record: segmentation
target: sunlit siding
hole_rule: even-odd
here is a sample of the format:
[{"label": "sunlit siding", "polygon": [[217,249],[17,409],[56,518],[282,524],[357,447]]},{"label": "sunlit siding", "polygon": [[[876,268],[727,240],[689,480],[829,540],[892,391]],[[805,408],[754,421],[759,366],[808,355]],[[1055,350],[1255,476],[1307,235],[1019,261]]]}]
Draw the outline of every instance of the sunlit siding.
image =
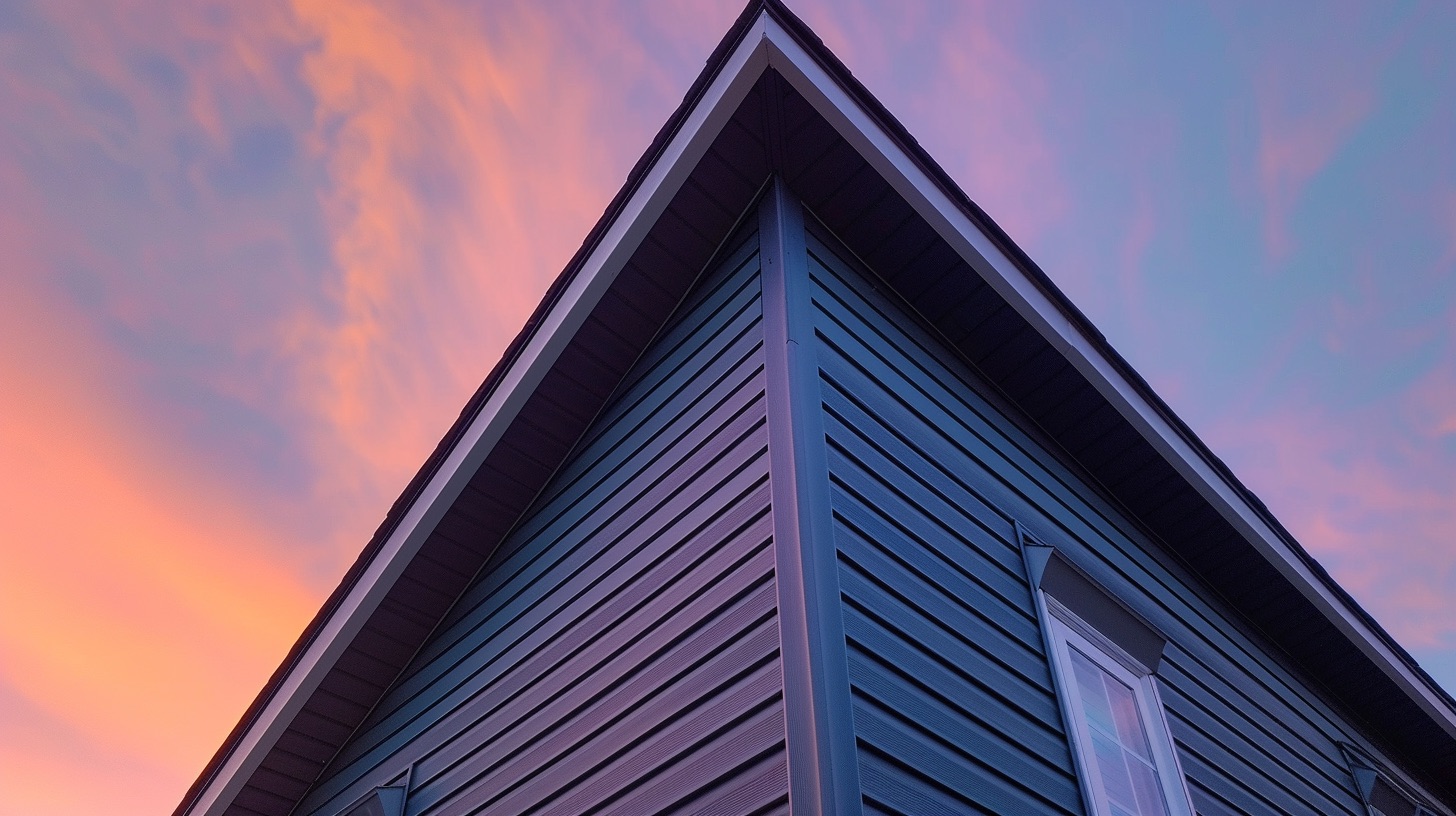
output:
[{"label": "sunlit siding", "polygon": [[832,238],[809,241],[824,416],[860,771],[867,813],[1081,813],[1082,808],[1014,528],[1018,520],[1089,567],[1097,579],[1159,627],[1171,639],[1158,678],[1182,764],[1199,813],[1362,814],[1338,750],[1339,739],[1369,746],[1250,633],[1219,610],[1213,598],[1074,474],[1007,418],[967,366],[824,243]]},{"label": "sunlit siding", "polygon": [[372,787],[410,772],[409,814],[563,812],[772,812],[786,808],[787,783],[767,464],[760,291],[756,237],[751,237],[703,285],[629,375],[617,396],[517,530],[511,534],[396,686],[343,750],[298,812],[335,814]]}]

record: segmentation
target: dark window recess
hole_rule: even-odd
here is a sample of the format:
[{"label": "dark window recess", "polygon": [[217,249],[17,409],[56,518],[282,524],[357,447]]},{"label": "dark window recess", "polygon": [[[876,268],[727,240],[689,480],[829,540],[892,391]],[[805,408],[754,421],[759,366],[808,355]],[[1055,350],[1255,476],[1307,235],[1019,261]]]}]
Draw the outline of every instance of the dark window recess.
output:
[{"label": "dark window recess", "polygon": [[1437,811],[1425,805],[1415,796],[1404,789],[1379,763],[1352,746],[1342,744],[1341,749],[1346,758],[1358,793],[1372,816],[1442,816]]},{"label": "dark window recess", "polygon": [[340,816],[403,816],[406,793],[405,785],[389,785],[375,788],[363,799],[344,811]]}]

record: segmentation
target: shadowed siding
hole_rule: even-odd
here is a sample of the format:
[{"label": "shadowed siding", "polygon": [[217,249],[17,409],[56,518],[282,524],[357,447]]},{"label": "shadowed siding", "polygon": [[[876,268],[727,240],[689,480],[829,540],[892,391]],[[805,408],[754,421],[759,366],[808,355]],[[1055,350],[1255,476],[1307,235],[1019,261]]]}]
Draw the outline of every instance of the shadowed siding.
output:
[{"label": "shadowed siding", "polygon": [[785,807],[787,787],[766,447],[760,291],[756,236],[752,236],[702,286],[623,383],[618,395],[436,633],[305,800],[298,812],[333,815],[371,788],[410,772],[409,814],[562,812],[772,812]]},{"label": "shadowed siding", "polygon": [[1242,626],[1226,619],[1197,582],[1167,560],[1112,508],[977,392],[977,375],[835,253],[811,231],[809,248],[834,516],[855,721],[866,812],[1081,813],[1081,804],[1013,524],[1019,521],[1090,568],[1094,576],[1164,631],[1171,639],[1158,679],[1179,753],[1199,813],[1361,814],[1336,743],[1340,739],[1375,748],[1301,683]]}]

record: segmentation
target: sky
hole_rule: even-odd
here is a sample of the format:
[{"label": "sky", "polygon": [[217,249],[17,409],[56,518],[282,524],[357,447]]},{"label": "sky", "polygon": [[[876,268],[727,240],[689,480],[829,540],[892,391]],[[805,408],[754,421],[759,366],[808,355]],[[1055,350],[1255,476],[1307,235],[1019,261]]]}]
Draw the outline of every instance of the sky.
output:
[{"label": "sky", "polygon": [[[452,0],[0,1],[0,518],[0,814],[170,813],[568,259],[742,7],[735,2],[467,2]],[[1340,583],[1448,689],[1456,688],[1456,52],[1456,7],[1440,2],[1015,3],[798,0],[791,5]]]}]

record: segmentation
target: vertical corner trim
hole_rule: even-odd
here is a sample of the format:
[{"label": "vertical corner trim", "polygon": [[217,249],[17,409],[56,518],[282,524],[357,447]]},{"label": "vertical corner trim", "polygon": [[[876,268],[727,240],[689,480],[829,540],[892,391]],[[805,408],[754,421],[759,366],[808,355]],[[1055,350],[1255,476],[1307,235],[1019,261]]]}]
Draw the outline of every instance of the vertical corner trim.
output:
[{"label": "vertical corner trim", "polygon": [[769,451],[791,811],[796,816],[859,816],[862,806],[846,651],[830,505],[827,457],[818,384],[818,367],[814,349],[808,265],[802,204],[790,194],[781,179],[773,179],[759,209],[764,314]]}]

